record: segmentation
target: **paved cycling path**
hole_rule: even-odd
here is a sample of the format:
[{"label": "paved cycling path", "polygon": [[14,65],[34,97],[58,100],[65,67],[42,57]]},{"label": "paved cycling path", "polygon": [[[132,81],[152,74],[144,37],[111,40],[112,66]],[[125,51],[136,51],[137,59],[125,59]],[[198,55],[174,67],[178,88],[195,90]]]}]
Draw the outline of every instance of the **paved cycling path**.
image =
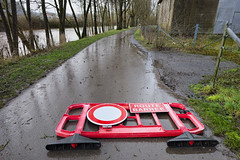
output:
[{"label": "paved cycling path", "polygon": [[0,131],[0,145],[4,144],[8,141],[7,145],[0,153],[0,159],[37,159],[41,160],[46,159],[77,159],[90,160],[129,159],[154,160],[158,159],[199,160],[205,159],[218,160],[228,160],[232,158],[227,155],[223,155],[219,149],[173,149],[167,148],[166,142],[169,138],[109,139],[101,139],[102,145],[101,150],[87,151],[48,152],[45,148],[46,143],[57,141],[54,130],[57,124],[65,111],[67,106],[74,103],[85,103],[89,102],[93,103],[128,102],[182,102],[172,92],[159,81],[155,74],[151,58],[147,58],[138,53],[138,50],[130,43],[130,39],[134,31],[130,30],[125,32],[100,40],[86,48],[60,66],[38,82],[26,90],[6,106],[0,110],[0,120],[1,124]]}]

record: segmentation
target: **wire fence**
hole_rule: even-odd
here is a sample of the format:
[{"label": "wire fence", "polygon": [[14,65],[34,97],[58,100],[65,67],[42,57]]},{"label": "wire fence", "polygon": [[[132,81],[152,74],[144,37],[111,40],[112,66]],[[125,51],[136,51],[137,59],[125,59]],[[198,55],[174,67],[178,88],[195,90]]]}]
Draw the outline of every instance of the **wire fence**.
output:
[{"label": "wire fence", "polygon": [[[222,35],[218,34],[214,34],[211,32],[206,32],[200,26],[196,24],[196,25],[192,26],[190,30],[186,34],[182,32],[180,33],[175,33],[177,32],[172,33],[168,32],[157,25],[153,25],[141,26],[140,31],[142,37],[143,37],[147,44],[149,44],[159,49],[160,50],[165,50],[169,48],[177,48],[194,49],[198,51],[211,51],[215,53],[219,51],[221,44]],[[225,48],[226,51],[235,53],[240,54],[240,48],[232,39],[228,37],[226,41]]]}]

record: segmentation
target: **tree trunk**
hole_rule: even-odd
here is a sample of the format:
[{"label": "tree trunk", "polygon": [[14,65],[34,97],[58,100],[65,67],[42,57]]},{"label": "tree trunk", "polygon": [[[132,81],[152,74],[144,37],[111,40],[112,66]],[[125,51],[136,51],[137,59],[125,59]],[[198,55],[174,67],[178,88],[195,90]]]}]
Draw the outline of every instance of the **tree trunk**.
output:
[{"label": "tree trunk", "polygon": [[122,29],[122,25],[123,17],[122,18],[123,12],[123,0],[119,0],[119,15],[118,13],[119,19],[118,17],[119,22],[118,20],[117,30],[121,30]]},{"label": "tree trunk", "polygon": [[94,25],[93,14],[92,7],[90,7],[90,11],[91,19],[91,23],[92,35],[94,34]]},{"label": "tree trunk", "polygon": [[16,2],[15,0],[11,0],[12,17],[12,29],[13,45],[13,56],[19,56],[18,49],[18,30],[17,26],[18,28],[17,17]]},{"label": "tree trunk", "polygon": [[124,0],[124,11],[123,15],[124,13],[123,22],[123,28],[127,28],[127,24],[126,26],[127,20],[127,5],[126,0]]},{"label": "tree trunk", "polygon": [[18,27],[18,33],[19,37],[21,40],[23,45],[27,47],[27,49],[31,52],[29,53],[33,53],[31,51],[32,49],[28,40],[25,36],[22,30]]},{"label": "tree trunk", "polygon": [[[25,37],[25,36],[26,35],[21,35],[21,32],[18,32],[19,36],[21,40],[23,39],[24,41],[24,43],[23,43],[27,48],[30,52],[31,53],[35,51],[34,42],[36,42],[35,40],[34,37],[32,27],[31,16],[30,5],[30,1],[28,0],[26,0],[27,12],[26,12],[22,2],[22,0],[19,1],[23,12],[26,19],[28,23],[28,32],[29,30],[28,38]],[[36,47],[38,46],[37,43],[36,43]],[[22,37],[23,37],[24,36],[24,38],[25,39],[21,38]],[[25,49],[24,47],[24,51],[25,53]],[[19,28],[18,28],[19,30],[21,29]]]},{"label": "tree trunk", "polygon": [[97,15],[96,4],[96,0],[93,0],[94,4],[94,25],[95,35],[99,34],[98,33],[97,28]]},{"label": "tree trunk", "polygon": [[107,11],[108,15],[108,28],[109,26],[112,30],[112,23],[110,11],[110,5],[108,1]]},{"label": "tree trunk", "polygon": [[114,0],[115,8],[116,19],[117,25],[117,30],[118,28],[118,22],[119,24],[118,15],[118,11],[117,0]]},{"label": "tree trunk", "polygon": [[115,13],[114,12],[113,2],[112,1],[110,8],[111,6],[111,14],[110,12],[111,16],[111,20],[112,24],[111,22],[112,28],[113,29],[114,29],[115,23],[114,19],[115,21],[114,17]]},{"label": "tree trunk", "polygon": [[29,25],[29,33],[30,41],[30,45],[33,50],[35,50],[34,43],[34,37],[32,25],[31,11],[30,8],[30,0],[26,0],[27,12],[28,21]]},{"label": "tree trunk", "polygon": [[134,5],[132,2],[132,10],[130,16],[130,27],[135,27],[135,16],[134,9]]},{"label": "tree trunk", "polygon": [[10,29],[11,37],[12,35],[12,19],[10,11],[9,13],[9,9],[8,6],[9,8],[8,1],[9,0],[3,0],[5,9],[6,11],[6,15],[8,16],[6,16],[9,29]]},{"label": "tree trunk", "polygon": [[43,17],[44,21],[44,26],[46,38],[47,44],[47,45],[48,50],[51,46],[49,32],[49,25],[47,15],[46,13],[45,0],[41,0],[42,10]]},{"label": "tree trunk", "polygon": [[59,6],[58,5],[56,0],[54,0],[58,15],[59,19],[59,40],[60,44],[62,44],[66,43],[65,28],[66,11],[67,0],[58,0]]},{"label": "tree trunk", "polygon": [[86,0],[84,0],[84,6],[83,4],[84,10],[84,19],[83,30],[82,37],[86,37],[87,35],[87,22],[88,14],[91,4],[91,0],[89,0],[89,3],[86,9]]},{"label": "tree trunk", "polygon": [[107,6],[107,0],[106,1],[104,5],[104,10],[102,12],[102,31],[105,32],[104,26],[105,14],[107,8],[106,4]]},{"label": "tree trunk", "polygon": [[76,26],[76,33],[79,39],[81,39],[80,31],[79,28],[79,24],[77,20],[77,18],[75,12],[73,8],[70,0],[68,0],[71,10],[72,11],[75,22]]},{"label": "tree trunk", "polygon": [[87,22],[86,9],[86,0],[84,0],[83,4],[84,10],[84,15],[83,28],[82,36],[83,38],[86,37],[86,32]]},{"label": "tree trunk", "polygon": [[2,4],[0,0],[0,13],[4,27],[8,42],[11,54],[13,50],[13,42],[11,34],[11,30],[8,24],[7,19],[5,16],[2,5]]}]

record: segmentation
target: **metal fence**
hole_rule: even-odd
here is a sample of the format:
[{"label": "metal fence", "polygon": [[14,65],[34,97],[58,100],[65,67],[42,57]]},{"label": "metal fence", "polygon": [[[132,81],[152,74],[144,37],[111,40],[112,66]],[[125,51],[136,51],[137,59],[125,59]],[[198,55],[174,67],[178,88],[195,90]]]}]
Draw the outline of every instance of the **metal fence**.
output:
[{"label": "metal fence", "polygon": [[225,26],[224,32],[223,35],[211,34],[199,34],[199,30],[201,30],[201,25],[200,27],[197,23],[196,25],[191,32],[191,34],[184,35],[176,34],[171,34],[167,32],[157,25],[142,26],[140,29],[141,36],[143,36],[146,43],[146,44],[150,44],[153,45],[160,50],[164,50],[167,48],[181,48],[189,50],[193,52],[197,51],[199,52],[203,52],[214,53],[209,55],[216,55],[218,52],[218,56],[216,65],[214,73],[212,87],[214,88],[215,83],[220,62],[223,52],[229,52],[229,54],[237,54],[238,57],[240,57],[240,39],[234,32],[231,28],[231,25],[227,22]]},{"label": "metal fence", "polygon": [[[207,50],[218,50],[221,43],[222,36],[218,34],[208,33],[202,33],[202,29],[200,25],[196,23],[187,34],[178,33],[178,34],[169,33],[163,29],[158,25],[155,25],[141,26],[140,31],[141,34],[147,42],[149,44],[155,45],[159,50],[163,49],[175,47],[181,47],[190,49]],[[231,40],[229,38],[229,40],[225,46],[225,50],[232,52],[235,52],[240,54],[240,47],[235,43]]]}]

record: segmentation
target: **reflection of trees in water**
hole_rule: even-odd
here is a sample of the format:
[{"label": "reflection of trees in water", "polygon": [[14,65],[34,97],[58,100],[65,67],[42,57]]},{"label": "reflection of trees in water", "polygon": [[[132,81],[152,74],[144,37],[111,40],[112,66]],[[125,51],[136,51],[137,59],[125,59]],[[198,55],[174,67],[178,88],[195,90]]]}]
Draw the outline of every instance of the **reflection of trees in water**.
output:
[{"label": "reflection of trees in water", "polygon": [[[41,30],[34,30],[34,38],[37,45],[37,48],[39,48],[39,50],[43,50],[47,47],[46,40],[45,32],[42,28]],[[0,44],[0,59],[2,58],[6,58],[11,57],[11,53],[10,53],[8,45],[6,36],[4,32],[0,32],[1,41]],[[73,28],[67,28],[66,31],[66,38],[67,42],[74,41],[79,39]],[[24,46],[21,40],[19,38],[19,55],[22,56],[29,54],[29,53],[28,49]],[[58,29],[52,29],[52,32],[55,45],[58,46],[59,44],[59,34]],[[87,36],[93,36],[94,34],[91,28],[87,28]],[[104,28],[106,32],[112,28],[108,26],[105,26]],[[102,33],[102,27],[99,26],[98,29],[98,33]],[[28,36],[28,32],[23,33],[26,34],[26,38]],[[80,27],[80,32],[82,32],[82,27]],[[116,27],[117,26],[113,27],[116,28]]]},{"label": "reflection of trees in water", "polygon": [[[0,0],[0,17],[5,29],[7,45],[11,54],[4,54],[4,51],[0,52],[3,57],[11,57],[11,55],[22,56],[30,53],[33,54],[37,53],[43,50],[47,50],[59,44],[63,44],[68,41],[72,41],[96,34],[115,28],[114,25],[116,25],[118,29],[126,28],[129,26],[133,27],[140,21],[148,19],[151,8],[151,4],[156,2],[149,0],[117,0],[113,1],[105,0],[83,0],[79,1],[63,0],[56,0],[52,1],[42,0],[35,1],[27,0]],[[52,32],[51,28],[59,28],[57,34]],[[38,28],[45,28],[41,32],[32,30]],[[71,31],[67,31],[67,27],[73,27]],[[0,41],[0,48],[3,48],[3,46]],[[77,32],[75,34],[71,32]]]},{"label": "reflection of trees in water", "polygon": [[[1,21],[4,26],[6,40],[8,44],[8,49],[11,55],[5,54],[3,50],[1,54],[3,57],[22,56],[30,53],[35,54],[43,50],[47,50],[59,44],[64,44],[65,42],[80,39],[95,34],[101,33],[108,30],[116,25],[118,29],[127,28],[130,22],[133,27],[141,17],[149,18],[145,15],[147,7],[148,11],[151,7],[151,0],[128,0],[117,0],[113,1],[105,0],[83,0],[79,1],[63,0],[46,1],[46,0],[37,1],[23,0],[0,0],[0,15]],[[135,17],[135,12],[140,11],[139,6],[149,6],[142,9],[141,8],[142,13]],[[51,28],[58,28],[58,33],[53,33]],[[49,8],[53,7],[56,12],[49,13]],[[38,28],[44,28],[44,32],[38,30],[32,31]],[[70,32],[67,27],[73,27]],[[0,48],[3,46],[0,42]],[[71,32],[76,32],[75,34]]]}]

